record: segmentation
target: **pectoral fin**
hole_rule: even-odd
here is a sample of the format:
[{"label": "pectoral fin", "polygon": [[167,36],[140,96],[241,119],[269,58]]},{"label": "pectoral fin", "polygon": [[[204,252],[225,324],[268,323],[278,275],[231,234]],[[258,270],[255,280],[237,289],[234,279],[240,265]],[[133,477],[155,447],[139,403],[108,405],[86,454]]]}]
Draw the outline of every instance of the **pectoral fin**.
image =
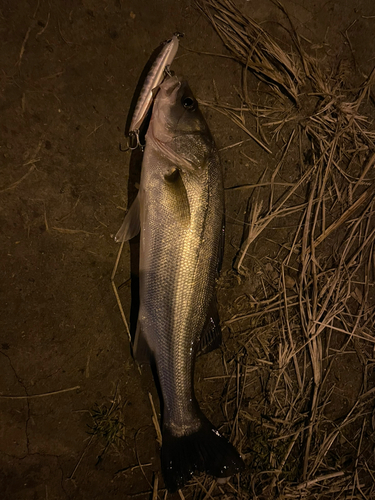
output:
[{"label": "pectoral fin", "polygon": [[137,235],[140,231],[140,205],[139,194],[138,194],[125,217],[122,225],[117,233],[115,237],[115,241],[118,242],[128,241]]},{"label": "pectoral fin", "polygon": [[171,210],[175,216],[180,225],[184,227],[189,227],[191,214],[190,213],[190,207],[187,192],[180,172],[178,169],[174,169],[171,173],[164,176],[166,183],[167,190],[169,191],[170,196]]}]

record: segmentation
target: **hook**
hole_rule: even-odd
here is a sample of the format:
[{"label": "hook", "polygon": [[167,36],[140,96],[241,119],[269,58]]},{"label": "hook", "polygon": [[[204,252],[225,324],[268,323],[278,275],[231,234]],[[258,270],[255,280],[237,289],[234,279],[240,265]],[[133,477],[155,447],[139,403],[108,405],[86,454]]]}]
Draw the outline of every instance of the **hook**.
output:
[{"label": "hook", "polygon": [[139,146],[142,151],[143,151],[145,147],[145,144],[141,144],[139,136],[139,129],[132,131],[129,132],[128,148],[132,151],[138,148]]},{"label": "hook", "polygon": [[127,152],[130,148],[128,147],[125,149],[122,148],[122,145],[120,141],[119,146],[119,150],[122,152]]}]

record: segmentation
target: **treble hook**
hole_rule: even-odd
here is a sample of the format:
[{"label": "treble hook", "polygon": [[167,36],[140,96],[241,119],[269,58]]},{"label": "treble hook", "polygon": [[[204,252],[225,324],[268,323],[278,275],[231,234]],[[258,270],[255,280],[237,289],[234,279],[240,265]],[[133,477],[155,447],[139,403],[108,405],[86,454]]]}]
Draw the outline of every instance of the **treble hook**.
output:
[{"label": "treble hook", "polygon": [[123,149],[121,143],[119,143],[119,150],[122,152],[132,151],[140,147],[141,151],[143,152],[145,145],[142,145],[139,138],[139,130],[135,130],[130,132],[129,133],[129,134],[127,142],[128,147],[125,149]]},{"label": "treble hook", "polygon": [[129,131],[129,135],[128,146],[130,150],[134,150],[138,148],[139,146],[142,151],[143,151],[145,146],[145,144],[141,144],[139,136],[139,131],[138,129],[130,132]]}]

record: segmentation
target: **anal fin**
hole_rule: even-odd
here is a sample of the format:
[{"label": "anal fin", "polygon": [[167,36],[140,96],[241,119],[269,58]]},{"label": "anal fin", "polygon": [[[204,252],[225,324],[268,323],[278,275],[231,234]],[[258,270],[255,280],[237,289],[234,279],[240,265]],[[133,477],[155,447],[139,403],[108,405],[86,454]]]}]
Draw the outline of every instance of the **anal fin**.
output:
[{"label": "anal fin", "polygon": [[219,316],[217,306],[217,301],[216,294],[214,294],[209,306],[207,318],[205,324],[200,340],[198,344],[198,355],[205,354],[214,350],[220,346],[222,339],[222,335]]}]

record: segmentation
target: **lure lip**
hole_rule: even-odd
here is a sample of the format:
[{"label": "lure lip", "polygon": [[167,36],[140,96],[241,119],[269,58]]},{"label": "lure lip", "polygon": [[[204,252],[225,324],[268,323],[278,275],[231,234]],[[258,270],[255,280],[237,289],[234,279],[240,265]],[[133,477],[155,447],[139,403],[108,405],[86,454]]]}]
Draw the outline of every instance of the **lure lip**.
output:
[{"label": "lure lip", "polygon": [[142,146],[139,139],[139,133],[142,125],[162,82],[165,77],[165,72],[169,71],[169,67],[172,63],[177,53],[179,44],[179,39],[185,35],[180,32],[175,32],[172,37],[164,42],[164,46],[157,57],[147,75],[134,110],[129,130],[129,149],[135,149],[139,146]]}]

